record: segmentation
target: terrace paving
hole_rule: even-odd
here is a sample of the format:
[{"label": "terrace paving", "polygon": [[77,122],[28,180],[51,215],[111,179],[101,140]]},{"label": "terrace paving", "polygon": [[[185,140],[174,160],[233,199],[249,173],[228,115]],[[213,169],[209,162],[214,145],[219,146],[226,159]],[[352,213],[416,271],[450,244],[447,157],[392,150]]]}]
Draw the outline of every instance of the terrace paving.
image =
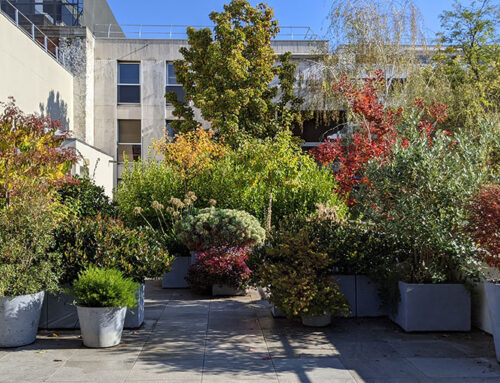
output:
[{"label": "terrace paving", "polygon": [[83,346],[78,331],[41,332],[34,344],[14,349],[0,349],[0,382],[144,382],[236,382],[315,383],[382,382],[386,383],[443,382],[500,382],[500,365],[496,361],[492,337],[478,330],[467,333],[426,333],[408,334],[385,318],[363,319],[335,319],[333,326],[320,329],[308,328],[287,319],[275,319],[271,316],[269,304],[261,299],[257,291],[253,290],[243,297],[211,298],[196,296],[188,290],[162,290],[156,281],[148,282],[146,293],[146,324],[138,330],[125,330],[121,345],[108,349],[90,349]]}]

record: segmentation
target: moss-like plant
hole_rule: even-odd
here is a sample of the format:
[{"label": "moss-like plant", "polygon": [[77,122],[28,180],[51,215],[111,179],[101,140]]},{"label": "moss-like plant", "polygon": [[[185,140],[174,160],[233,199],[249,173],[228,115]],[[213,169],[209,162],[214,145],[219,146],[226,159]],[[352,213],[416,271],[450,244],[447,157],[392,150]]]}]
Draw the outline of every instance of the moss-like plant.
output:
[{"label": "moss-like plant", "polygon": [[124,277],[121,271],[114,269],[99,268],[91,266],[79,273],[78,279],[74,281],[74,286],[71,292],[75,295],[80,306],[91,307],[125,307],[132,308],[136,307],[136,294],[140,285],[129,278]]},{"label": "moss-like plant", "polygon": [[186,246],[193,251],[199,251],[212,248],[257,246],[263,244],[265,239],[265,231],[255,217],[244,211],[229,209],[220,209],[213,207],[198,210],[194,215],[188,215],[176,226],[180,237]]}]

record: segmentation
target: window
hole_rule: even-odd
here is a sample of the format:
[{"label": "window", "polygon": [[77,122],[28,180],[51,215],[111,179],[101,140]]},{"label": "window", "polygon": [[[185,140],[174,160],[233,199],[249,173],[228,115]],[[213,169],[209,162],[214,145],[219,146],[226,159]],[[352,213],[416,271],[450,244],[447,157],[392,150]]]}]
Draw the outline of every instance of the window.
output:
[{"label": "window", "polygon": [[177,95],[177,99],[180,101],[184,101],[185,96],[185,92],[183,88],[182,89],[182,85],[177,82],[175,72],[175,68],[173,64],[171,63],[167,63],[166,66],[166,84],[165,93],[171,92],[175,92]]},{"label": "window", "polygon": [[117,160],[118,163],[123,163],[125,154],[129,160],[133,160],[135,161],[141,158],[142,147],[141,130],[141,120],[118,120],[118,137]]},{"label": "window", "polygon": [[140,103],[140,63],[130,63],[118,62],[118,103]]}]

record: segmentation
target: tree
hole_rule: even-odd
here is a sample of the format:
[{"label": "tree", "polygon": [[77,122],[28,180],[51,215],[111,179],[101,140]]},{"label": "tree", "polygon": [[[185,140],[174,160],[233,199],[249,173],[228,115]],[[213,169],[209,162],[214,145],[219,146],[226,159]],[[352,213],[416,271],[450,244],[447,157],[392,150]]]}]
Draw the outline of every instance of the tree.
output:
[{"label": "tree", "polygon": [[440,76],[448,81],[449,95],[449,100],[445,100],[450,106],[449,125],[454,128],[463,127],[475,133],[482,119],[498,117],[500,101],[500,42],[498,31],[500,16],[500,6],[496,5],[490,0],[470,1],[470,6],[465,6],[458,1],[454,3],[453,10],[443,12],[441,16],[441,24],[443,31],[440,35],[440,41],[443,46],[442,51],[433,58],[438,65],[433,72],[433,76]]},{"label": "tree", "polygon": [[[245,0],[233,0],[225,6],[223,12],[212,12],[209,17],[215,24],[213,31],[207,28],[199,30],[190,27],[187,31],[189,47],[179,49],[184,58],[174,62],[177,80],[184,86],[186,102],[179,101],[174,93],[167,94],[167,100],[174,105],[173,115],[181,119],[172,122],[172,128],[181,131],[192,131],[200,124],[194,118],[193,106],[200,109],[202,117],[211,123],[212,129],[229,142],[234,142],[242,136],[247,135],[262,138],[275,135],[282,125],[295,121],[300,121],[300,109],[301,100],[292,93],[295,67],[290,61],[291,54],[284,54],[279,60],[280,65],[275,65],[278,59],[271,46],[271,41],[279,32],[278,22],[273,18],[273,10],[262,4],[253,7]],[[276,102],[280,92],[278,85],[271,85],[276,76],[282,83],[280,101]]]},{"label": "tree", "polygon": [[184,187],[184,193],[187,194],[189,190],[189,183],[196,177],[206,171],[211,169],[214,160],[224,156],[225,152],[225,146],[213,140],[213,132],[199,128],[196,130],[177,134],[174,141],[165,135],[162,139],[153,142],[153,148],[164,156],[164,161],[182,180]]},{"label": "tree", "polygon": [[[396,1],[392,0],[333,0],[329,15],[330,24],[328,34],[331,48],[316,65],[311,65],[309,79],[306,83],[317,110],[326,110],[325,119],[338,118],[338,111],[344,108],[331,84],[339,82],[342,76],[361,84],[366,77],[378,70],[382,70],[384,78],[382,103],[393,108],[404,107],[407,102],[413,103],[413,98],[408,98],[408,88],[405,80],[420,69],[421,60],[429,55],[422,29],[420,12],[411,0]],[[351,117],[347,108],[347,120]]]}]

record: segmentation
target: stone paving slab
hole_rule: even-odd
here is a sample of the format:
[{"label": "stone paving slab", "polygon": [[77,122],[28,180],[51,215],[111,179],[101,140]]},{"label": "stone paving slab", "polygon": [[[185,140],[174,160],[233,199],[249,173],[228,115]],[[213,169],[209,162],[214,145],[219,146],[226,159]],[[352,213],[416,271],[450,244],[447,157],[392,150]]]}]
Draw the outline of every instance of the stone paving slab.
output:
[{"label": "stone paving slab", "polygon": [[244,297],[205,297],[195,295],[188,290],[162,290],[158,281],[147,282],[145,323],[141,329],[124,331],[121,345],[107,349],[90,349],[83,346],[79,331],[63,331],[40,332],[34,344],[14,349],[0,349],[0,383],[65,382],[144,382],[183,382],[209,383],[214,382],[333,383],[485,383],[500,382],[500,366],[496,361],[492,336],[476,330],[469,333],[427,333],[407,334],[386,318],[354,319],[336,318],[332,326],[320,329],[303,327],[300,322],[272,317],[269,303],[262,300],[257,291],[252,290]]}]

